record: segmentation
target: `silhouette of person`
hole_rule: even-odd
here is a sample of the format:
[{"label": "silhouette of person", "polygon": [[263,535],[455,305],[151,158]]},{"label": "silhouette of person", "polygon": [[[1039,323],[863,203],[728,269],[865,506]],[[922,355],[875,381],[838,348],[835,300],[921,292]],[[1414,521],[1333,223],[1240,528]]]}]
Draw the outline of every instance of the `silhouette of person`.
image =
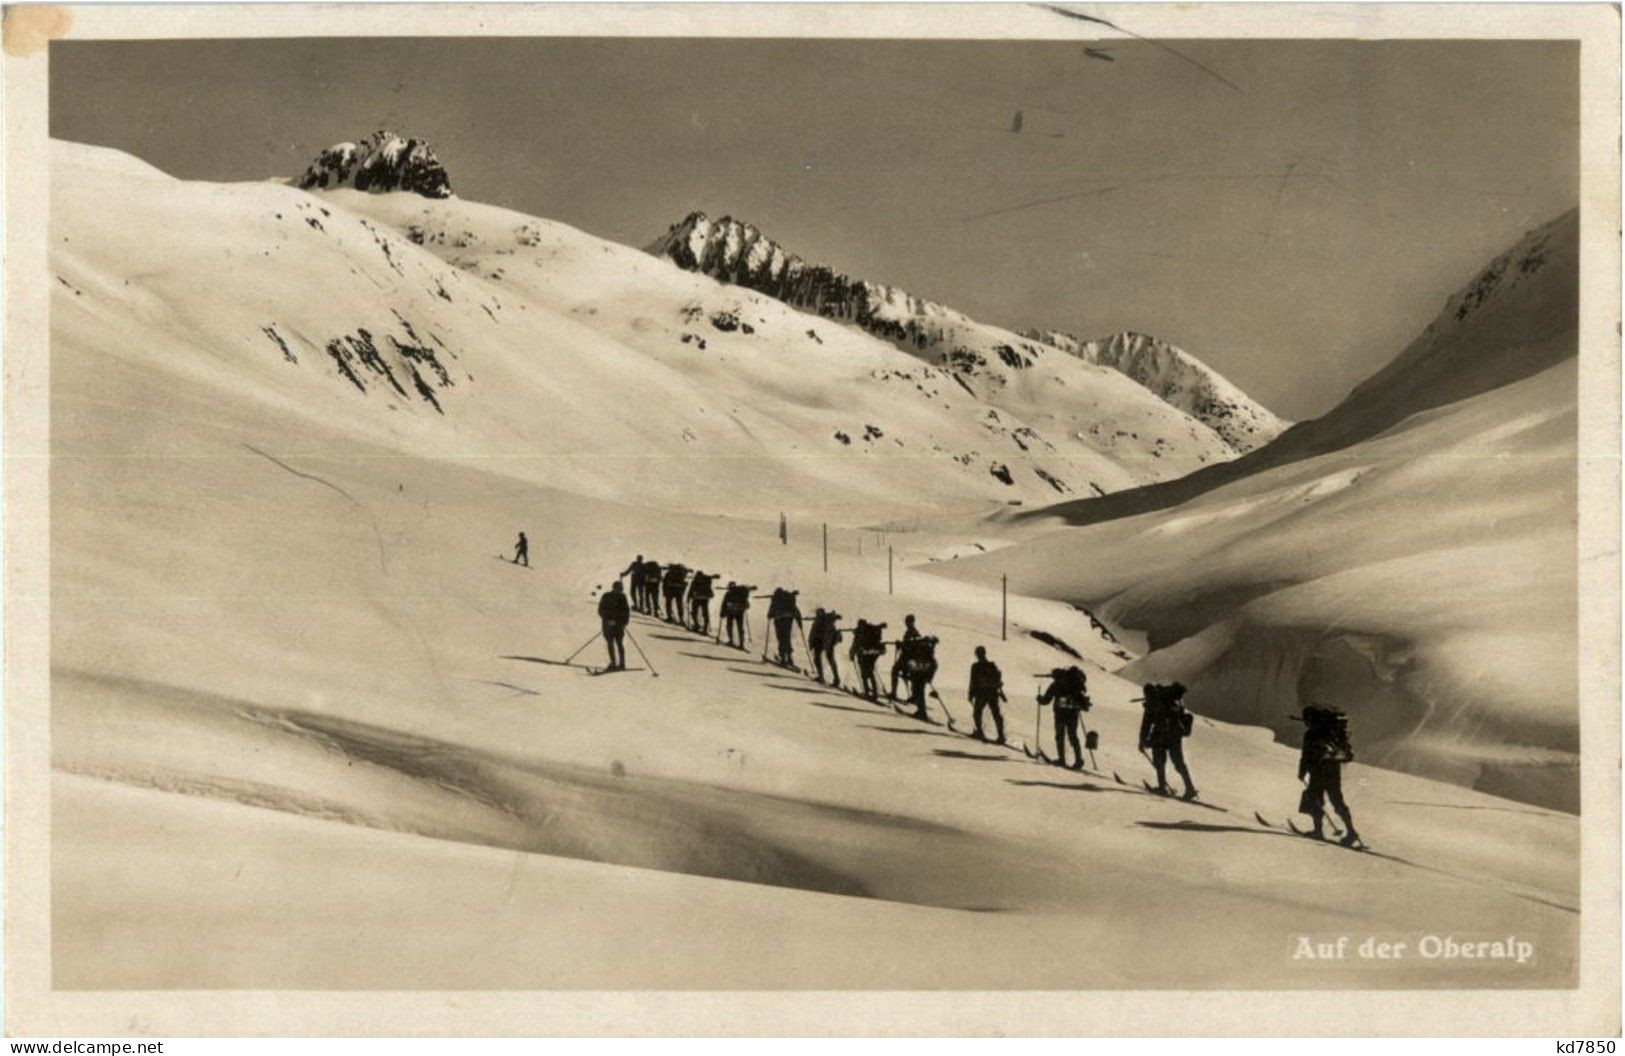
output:
[{"label": "silhouette of person", "polygon": [[602,631],[608,653],[608,670],[624,670],[626,666],[624,647],[624,635],[631,616],[627,598],[622,589],[621,583],[617,580],[605,594],[600,597],[598,608]]},{"label": "silhouette of person", "polygon": [[910,657],[912,644],[922,636],[916,627],[914,615],[908,613],[905,617],[905,630],[897,643],[890,678],[890,698],[896,701],[899,681],[903,674],[904,661]]},{"label": "silhouette of person", "polygon": [[1197,794],[1183,754],[1182,740],[1186,736],[1184,718],[1185,710],[1179,702],[1185,691],[1183,684],[1176,682],[1170,685],[1144,684],[1143,689],[1143,714],[1138,745],[1143,753],[1149,750],[1158,781],[1158,792],[1170,792],[1166,775],[1166,764],[1171,761],[1183,782],[1185,799],[1194,799]]},{"label": "silhouette of person", "polygon": [[524,531],[519,531],[515,551],[512,563],[519,564],[529,567],[528,556],[528,540]]},{"label": "silhouette of person", "polygon": [[1353,761],[1354,755],[1348,737],[1346,716],[1336,709],[1322,706],[1303,707],[1301,719],[1307,726],[1302,745],[1298,776],[1307,785],[1299,805],[1311,816],[1314,836],[1323,838],[1323,819],[1327,800],[1343,820],[1346,835],[1338,842],[1352,847],[1361,841],[1342,793],[1341,780],[1342,765]]},{"label": "silhouette of person", "polygon": [[1074,759],[1073,769],[1083,769],[1083,755],[1078,730],[1082,710],[1088,707],[1085,676],[1080,668],[1074,666],[1069,668],[1056,668],[1051,672],[1052,684],[1037,698],[1040,705],[1053,705],[1056,749],[1055,765],[1066,767],[1066,744],[1071,743]]},{"label": "silhouette of person", "polygon": [[978,645],[975,650],[976,660],[971,667],[968,696],[973,706],[974,736],[978,739],[985,739],[983,731],[983,711],[990,711],[996,730],[998,743],[1005,743],[1004,723],[999,701],[1006,700],[1002,683],[1002,674],[996,664],[987,659],[986,648]]}]

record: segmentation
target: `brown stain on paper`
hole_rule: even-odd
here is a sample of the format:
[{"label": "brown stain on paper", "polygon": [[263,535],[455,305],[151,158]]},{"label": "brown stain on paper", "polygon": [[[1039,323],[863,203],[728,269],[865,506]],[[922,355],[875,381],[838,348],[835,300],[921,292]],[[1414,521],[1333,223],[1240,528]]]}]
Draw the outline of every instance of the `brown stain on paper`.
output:
[{"label": "brown stain on paper", "polygon": [[72,17],[66,8],[49,5],[6,5],[0,27],[0,45],[7,56],[22,57],[33,55],[42,49],[52,40],[66,36],[72,25]]}]

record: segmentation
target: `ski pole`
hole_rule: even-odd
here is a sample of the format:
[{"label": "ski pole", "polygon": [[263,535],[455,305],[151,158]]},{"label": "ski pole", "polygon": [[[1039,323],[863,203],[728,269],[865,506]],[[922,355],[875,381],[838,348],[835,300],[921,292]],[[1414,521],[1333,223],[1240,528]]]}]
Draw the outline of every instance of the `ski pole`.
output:
[{"label": "ski pole", "polygon": [[930,696],[934,698],[941,707],[946,717],[948,726],[950,730],[954,730],[954,718],[944,699],[935,688],[934,681],[927,686]]},{"label": "ski pole", "polygon": [[658,673],[635,637],[630,632],[629,627],[626,633],[646,665],[649,669],[652,677],[659,677]]},{"label": "ski pole", "polygon": [[771,619],[767,618],[764,624],[764,646],[761,657],[762,662],[766,662],[769,648],[769,641],[771,637]]},{"label": "ski pole", "polygon": [[804,628],[798,620],[797,625],[797,629],[803,645],[804,651],[807,657],[808,670],[812,670],[816,666],[813,655],[807,640]]},{"label": "ski pole", "polygon": [[597,632],[562,662],[567,665],[577,656],[601,636],[602,631]]}]

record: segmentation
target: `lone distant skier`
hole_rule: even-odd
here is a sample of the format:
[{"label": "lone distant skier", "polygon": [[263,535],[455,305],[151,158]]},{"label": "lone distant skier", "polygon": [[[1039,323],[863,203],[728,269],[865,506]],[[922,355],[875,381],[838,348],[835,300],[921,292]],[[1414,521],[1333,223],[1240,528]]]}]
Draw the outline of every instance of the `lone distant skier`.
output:
[{"label": "lone distant skier", "polygon": [[524,531],[519,531],[512,563],[529,567],[528,554],[528,540]]},{"label": "lone distant skier", "polygon": [[1342,819],[1346,830],[1340,844],[1351,847],[1361,843],[1341,790],[1341,766],[1354,760],[1348,734],[1346,714],[1338,710],[1321,706],[1305,706],[1301,716],[1294,716],[1306,726],[1298,771],[1299,779],[1307,784],[1300,801],[1300,809],[1312,817],[1312,836],[1323,838],[1324,801],[1328,800]]},{"label": "lone distant skier", "polygon": [[719,609],[729,646],[741,649],[745,648],[747,631],[745,619],[745,615],[749,607],[750,592],[757,588],[753,585],[741,584],[729,581],[723,595]]},{"label": "lone distant skier", "polygon": [[814,614],[808,634],[808,642],[817,681],[824,682],[824,665],[828,665],[832,685],[839,689],[841,682],[836,662],[836,649],[840,642],[842,635],[838,625],[841,616],[838,612],[817,608]]},{"label": "lone distant skier", "polygon": [[1078,730],[1081,713],[1090,707],[1085,674],[1079,667],[1073,666],[1068,668],[1056,668],[1051,671],[1051,683],[1037,699],[1040,706],[1049,705],[1053,706],[1056,750],[1055,766],[1066,767],[1066,746],[1069,741],[1076,761],[1071,768],[1081,770],[1084,764]]},{"label": "lone distant skier", "polygon": [[1007,701],[1003,688],[1002,674],[996,664],[987,658],[986,647],[978,646],[975,650],[976,659],[970,670],[968,696],[973,708],[974,737],[979,740],[986,740],[983,730],[983,715],[985,710],[991,713],[999,744],[1005,744],[1004,722],[1000,706],[1000,701]]},{"label": "lone distant skier", "polygon": [[849,655],[858,668],[862,695],[872,701],[879,699],[880,691],[875,669],[878,660],[885,650],[883,635],[886,623],[873,624],[860,619],[853,630],[853,637]]},{"label": "lone distant skier", "polygon": [[624,647],[624,635],[631,616],[627,598],[618,579],[599,600],[598,609],[603,635],[608,652],[608,662],[606,670],[624,670],[626,665]]},{"label": "lone distant skier", "polygon": [[784,667],[794,667],[793,632],[796,627],[803,625],[803,618],[796,601],[799,592],[777,587],[769,601],[768,619],[774,630],[777,647],[777,662]]},{"label": "lone distant skier", "polygon": [[1192,715],[1180,702],[1187,689],[1183,684],[1176,682],[1168,685],[1147,684],[1143,686],[1143,715],[1139,735],[1139,748],[1141,752],[1149,751],[1157,776],[1157,792],[1170,794],[1166,776],[1166,764],[1171,760],[1184,785],[1183,799],[1193,800],[1197,794],[1183,755],[1182,743],[1192,730]]}]

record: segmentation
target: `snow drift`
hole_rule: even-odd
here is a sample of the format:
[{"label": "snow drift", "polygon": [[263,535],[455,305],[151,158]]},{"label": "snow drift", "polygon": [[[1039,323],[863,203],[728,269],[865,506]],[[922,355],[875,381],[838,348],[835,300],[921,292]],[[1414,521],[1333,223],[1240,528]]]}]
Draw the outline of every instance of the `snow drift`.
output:
[{"label": "snow drift", "polygon": [[1154,651],[1122,672],[1132,679],[1178,678],[1192,687],[1192,703],[1205,714],[1271,727],[1284,741],[1296,737],[1289,717],[1306,701],[1345,707],[1365,760],[1572,812],[1578,809],[1576,375],[1577,215],[1570,213],[1532,232],[1470,282],[1411,346],[1325,417],[1298,425],[1248,457],[1165,485],[1034,513],[1030,525],[1077,524],[1000,554],[997,562],[1023,590],[1087,603],[1111,622],[1144,631]]}]

